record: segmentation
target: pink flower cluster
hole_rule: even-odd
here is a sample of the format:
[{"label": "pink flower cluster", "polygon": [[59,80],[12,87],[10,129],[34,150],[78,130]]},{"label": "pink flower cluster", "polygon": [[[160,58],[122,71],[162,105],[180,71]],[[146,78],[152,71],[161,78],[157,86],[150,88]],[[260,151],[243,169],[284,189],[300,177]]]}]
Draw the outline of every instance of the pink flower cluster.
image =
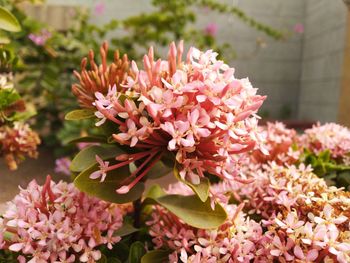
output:
[{"label": "pink flower cluster", "polygon": [[147,223],[150,227],[149,231],[156,248],[170,249],[172,252],[169,256],[169,262],[173,263],[182,262],[186,263],[191,262],[195,263],[204,262],[212,263],[219,262],[249,262],[255,258],[259,253],[263,230],[261,226],[256,222],[248,218],[242,211],[243,206],[229,205],[225,205],[229,215],[227,222],[217,229],[209,230],[196,229],[185,224],[175,216],[160,207],[156,206],[151,218]]},{"label": "pink flower cluster", "polygon": [[8,208],[4,215],[1,224],[2,232],[5,238],[1,246],[11,251],[20,252],[19,262],[41,263],[50,262],[75,262],[78,260],[81,262],[97,262],[101,257],[101,252],[96,248],[104,244],[111,249],[113,244],[119,242],[120,236],[113,236],[114,232],[122,226],[123,218],[123,213],[121,209],[115,205],[90,197],[76,189],[73,184],[68,184],[62,181],[58,183],[51,182],[49,175],[44,186],[40,186],[33,180],[26,189],[20,189],[20,193],[8,204]]},{"label": "pink flower cluster", "polygon": [[[294,166],[284,167],[272,163],[261,168],[253,165],[245,172],[252,173],[254,180],[251,184],[244,184],[234,181],[226,181],[214,186],[212,191],[218,195],[220,193],[227,196],[226,201],[221,200],[229,215],[227,222],[217,230],[201,230],[190,227],[174,217],[175,216],[163,209],[156,207],[148,224],[156,248],[165,248],[174,251],[170,256],[171,262],[177,262],[178,257],[182,262],[305,262],[349,262],[350,258],[350,194],[333,187],[328,187],[324,181],[313,174],[310,169],[302,165],[298,167]],[[183,185],[175,185],[167,192],[187,195],[191,193]],[[231,197],[240,202],[239,207],[226,203]],[[261,216],[261,220],[252,221],[249,217],[257,218]]]},{"label": "pink flower cluster", "polygon": [[125,186],[117,190],[120,194],[130,190],[138,181],[142,179],[156,162],[165,156],[173,158],[178,162],[182,178],[197,184],[205,171],[231,181],[238,178],[237,159],[237,154],[249,151],[260,146],[260,136],[256,126],[258,118],[255,114],[262,104],[265,98],[256,94],[257,89],[253,88],[247,79],[235,79],[234,74],[234,69],[216,59],[217,53],[210,51],[202,52],[192,47],[187,54],[186,61],[182,61],[183,45],[181,41],[177,48],[173,42],[169,51],[168,60],[155,60],[152,47],[143,60],[144,70],[138,69],[136,63],[132,61],[132,70],[134,78],[128,77],[127,83],[120,92],[116,87],[110,87],[107,95],[97,92],[94,104],[97,109],[96,116],[101,119],[96,125],[101,125],[108,119],[119,126],[119,133],[113,134],[114,138],[118,143],[134,147],[137,153],[117,158],[121,163],[114,166],[109,166],[100,160],[101,169],[99,174],[94,174],[94,178],[103,177],[108,171],[141,159],[145,160],[138,170],[134,172]]},{"label": "pink flower cluster", "polygon": [[12,170],[16,170],[18,163],[24,160],[26,156],[33,158],[37,158],[38,154],[37,148],[40,143],[40,139],[37,133],[32,130],[29,125],[21,122],[14,122],[12,126],[4,125],[0,126],[0,156],[4,155],[8,167]]},{"label": "pink flower cluster", "polygon": [[264,145],[269,154],[267,155],[262,152],[259,149],[252,152],[252,160],[257,163],[266,163],[270,161],[274,161],[279,164],[293,164],[299,159],[300,155],[300,151],[292,147],[297,146],[298,141],[297,132],[293,129],[289,129],[282,123],[278,122],[272,123],[268,122],[266,126],[259,127],[259,131],[266,141]]},{"label": "pink flower cluster", "polygon": [[350,152],[350,130],[347,128],[337,124],[333,123],[328,123],[323,125],[318,124],[310,129],[305,130],[305,133],[300,137],[301,145],[304,147],[317,154],[327,150],[330,151],[332,157],[339,161],[344,162],[350,164],[349,160]]},{"label": "pink flower cluster", "polygon": [[46,29],[44,29],[38,34],[30,33],[28,36],[28,37],[35,45],[40,46],[44,46],[47,40],[52,36],[51,32]]}]

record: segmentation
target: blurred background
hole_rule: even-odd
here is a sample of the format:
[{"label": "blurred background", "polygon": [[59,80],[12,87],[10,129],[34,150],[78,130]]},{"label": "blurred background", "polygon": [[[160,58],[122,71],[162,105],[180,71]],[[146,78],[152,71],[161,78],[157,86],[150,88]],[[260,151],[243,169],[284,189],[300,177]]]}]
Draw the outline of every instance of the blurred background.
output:
[{"label": "blurred background", "polygon": [[5,36],[10,39],[9,46],[14,56],[19,57],[15,71],[15,86],[36,113],[30,120],[34,130],[39,131],[42,141],[42,145],[38,160],[27,159],[16,172],[10,172],[1,161],[0,166],[1,186],[0,195],[0,203],[10,199],[17,188],[17,184],[26,185],[33,177],[41,181],[47,173],[53,174],[55,179],[64,178],[61,172],[54,171],[55,160],[74,154],[77,148],[68,142],[88,132],[84,127],[89,127],[88,123],[63,122],[65,113],[78,107],[75,98],[71,95],[70,86],[76,81],[72,72],[79,69],[81,59],[88,54],[89,49],[93,49],[97,55],[103,40],[109,40],[111,53],[115,49],[128,54],[130,58],[138,60],[151,44],[155,47],[157,55],[165,55],[166,48],[171,41],[184,39],[186,47],[193,45],[203,48],[211,48],[220,52],[220,58],[236,68],[236,76],[240,78],[249,77],[254,87],[259,88],[259,94],[268,95],[260,113],[264,120],[282,120],[291,127],[304,128],[315,122],[337,122],[350,127],[350,26],[349,9],[343,0],[273,0],[127,0],[50,0],[44,1],[0,0],[1,5],[12,11],[22,25],[22,32]]}]

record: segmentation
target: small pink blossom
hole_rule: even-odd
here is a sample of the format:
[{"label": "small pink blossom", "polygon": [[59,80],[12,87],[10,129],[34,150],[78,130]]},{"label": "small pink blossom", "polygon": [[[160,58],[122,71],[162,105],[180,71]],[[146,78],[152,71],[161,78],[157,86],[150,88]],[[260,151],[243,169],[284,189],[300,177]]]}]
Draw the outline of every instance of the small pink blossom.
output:
[{"label": "small pink blossom", "polygon": [[104,2],[100,1],[96,3],[94,7],[94,14],[98,16],[103,15],[105,13],[106,7]]},{"label": "small pink blossom", "polygon": [[51,38],[52,34],[46,29],[42,29],[40,33],[38,34],[30,33],[28,36],[28,37],[35,45],[40,46],[44,46],[46,44],[47,40]]},{"label": "small pink blossom", "polygon": [[207,24],[204,30],[205,34],[206,34],[213,37],[217,34],[218,29],[218,25],[215,23],[211,23]]},{"label": "small pink blossom", "polygon": [[107,173],[109,166],[109,162],[106,162],[101,159],[97,154],[95,157],[97,162],[99,163],[99,170],[96,171],[91,174],[90,177],[92,179],[97,179],[101,177],[100,181],[103,182],[105,179],[107,175]]},{"label": "small pink blossom", "polygon": [[71,174],[70,169],[71,160],[67,157],[63,157],[63,158],[56,159],[55,164],[55,171],[56,173],[60,173],[65,175],[69,175]]},{"label": "small pink blossom", "polygon": [[300,23],[297,23],[294,27],[294,32],[299,34],[303,34],[305,29],[304,30],[304,25]]}]

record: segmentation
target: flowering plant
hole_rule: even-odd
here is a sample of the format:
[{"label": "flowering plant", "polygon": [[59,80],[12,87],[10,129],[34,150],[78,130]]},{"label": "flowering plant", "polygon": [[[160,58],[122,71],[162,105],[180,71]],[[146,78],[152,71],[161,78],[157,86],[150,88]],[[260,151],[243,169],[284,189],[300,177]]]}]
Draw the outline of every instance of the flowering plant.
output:
[{"label": "flowering plant", "polygon": [[[80,83],[73,85],[73,91],[83,108],[66,114],[66,120],[76,120],[95,117],[97,126],[105,130],[105,138],[98,138],[99,143],[104,140],[103,144],[86,148],[72,160],[71,170],[80,174],[75,178],[75,183],[78,188],[106,200],[120,203],[134,201],[141,197],[146,179],[165,176],[173,169],[175,175],[181,182],[190,186],[195,194],[190,203],[198,203],[197,209],[201,209],[210,214],[220,215],[219,221],[212,223],[208,219],[205,226],[216,226],[225,215],[221,207],[208,199],[210,192],[209,174],[216,176],[220,179],[248,182],[250,180],[240,173],[237,166],[241,161],[239,154],[258,148],[263,150],[258,130],[256,113],[266,97],[258,95],[247,79],[236,79],[232,68],[216,58],[217,54],[211,50],[204,52],[192,47],[183,61],[183,42],[176,47],[173,42],[170,46],[167,60],[155,59],[152,47],[143,59],[143,69],[139,69],[135,62],[129,62],[127,56],[120,58],[117,51],[113,63],[108,65],[106,59],[108,48],[106,42],[101,48],[101,65],[96,64],[93,53],[89,54],[90,69],[86,69],[87,59],[83,60],[81,73],[75,72]],[[199,224],[190,218],[182,218],[192,224]],[[172,203],[177,198],[173,197],[168,202]],[[186,213],[180,214],[184,217],[189,217]],[[90,141],[94,138],[84,138]]]},{"label": "flowering plant", "polygon": [[[0,157],[4,157],[9,169],[13,170],[17,169],[17,164],[27,156],[34,158],[38,155],[36,149],[40,141],[38,136],[24,121],[33,115],[33,112],[29,110],[24,101],[14,87],[13,82],[13,74],[12,70],[16,63],[16,57],[13,56],[10,51],[5,48],[1,48],[0,51]],[[8,31],[15,32],[20,30],[19,24],[16,18],[7,10],[1,7],[0,10],[0,15],[2,22],[0,28]],[[8,40],[1,39],[6,43]]]},{"label": "flowering plant", "polygon": [[[80,72],[74,72],[78,80],[71,89],[82,107],[67,114],[65,119],[79,121],[91,119],[99,131],[98,135],[82,137],[74,141],[84,145],[69,166],[74,179],[74,184],[52,182],[49,176],[42,187],[33,181],[11,201],[0,222],[0,260],[7,262],[126,262],[130,263],[195,262],[350,262],[350,211],[349,192],[327,184],[326,180],[315,175],[318,167],[314,162],[308,163],[309,156],[323,156],[326,151],[328,160],[323,166],[347,167],[349,149],[347,145],[349,130],[336,124],[318,125],[300,135],[280,123],[268,123],[266,127],[259,127],[257,112],[266,97],[257,94],[247,79],[236,79],[232,68],[216,58],[216,53],[211,50],[204,52],[192,47],[183,61],[183,45],[181,41],[177,47],[171,43],[167,60],[155,60],[152,47],[144,57],[142,69],[116,50],[112,64],[107,62],[108,45],[104,43],[101,48],[101,65],[95,61],[94,53],[90,51],[88,59],[83,59]],[[148,180],[168,175],[172,170],[179,183],[171,185],[165,190],[155,184],[143,193]],[[67,160],[60,160],[58,169],[67,172]]]}]

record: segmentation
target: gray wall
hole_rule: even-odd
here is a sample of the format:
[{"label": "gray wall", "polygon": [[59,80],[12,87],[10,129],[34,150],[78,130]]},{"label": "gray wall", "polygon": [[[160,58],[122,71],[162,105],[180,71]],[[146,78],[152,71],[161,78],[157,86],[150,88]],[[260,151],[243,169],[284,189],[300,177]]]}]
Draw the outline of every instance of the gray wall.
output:
[{"label": "gray wall", "polygon": [[347,9],[342,1],[334,0],[307,0],[305,3],[305,31],[303,43],[302,70],[299,100],[299,108],[298,117],[302,119],[320,120],[321,122],[332,121],[336,121],[338,112],[339,93],[340,89],[346,34],[346,29]]},{"label": "gray wall", "polygon": [[[276,41],[263,34],[251,28],[235,17],[219,15],[215,13],[207,13],[202,10],[198,11],[199,16],[197,27],[203,28],[210,22],[216,22],[219,28],[217,38],[219,42],[228,42],[233,46],[237,54],[236,58],[229,63],[236,68],[236,76],[241,77],[249,77],[254,86],[259,88],[259,93],[269,95],[260,113],[268,113],[269,117],[276,118],[281,118],[283,109],[291,111],[291,118],[327,121],[335,121],[337,116],[341,69],[345,37],[346,6],[339,0],[221,0],[229,4],[237,6],[256,19],[287,33],[287,38],[282,41]],[[112,17],[122,18],[151,10],[151,0],[105,0],[107,8],[103,16],[94,17],[93,21],[97,23],[107,22]],[[74,5],[83,4],[92,7],[101,0],[76,0],[72,1],[62,0],[48,0],[49,3]],[[293,34],[293,27],[298,23],[305,24],[305,34]],[[265,42],[266,48],[257,48],[257,40]]]}]

